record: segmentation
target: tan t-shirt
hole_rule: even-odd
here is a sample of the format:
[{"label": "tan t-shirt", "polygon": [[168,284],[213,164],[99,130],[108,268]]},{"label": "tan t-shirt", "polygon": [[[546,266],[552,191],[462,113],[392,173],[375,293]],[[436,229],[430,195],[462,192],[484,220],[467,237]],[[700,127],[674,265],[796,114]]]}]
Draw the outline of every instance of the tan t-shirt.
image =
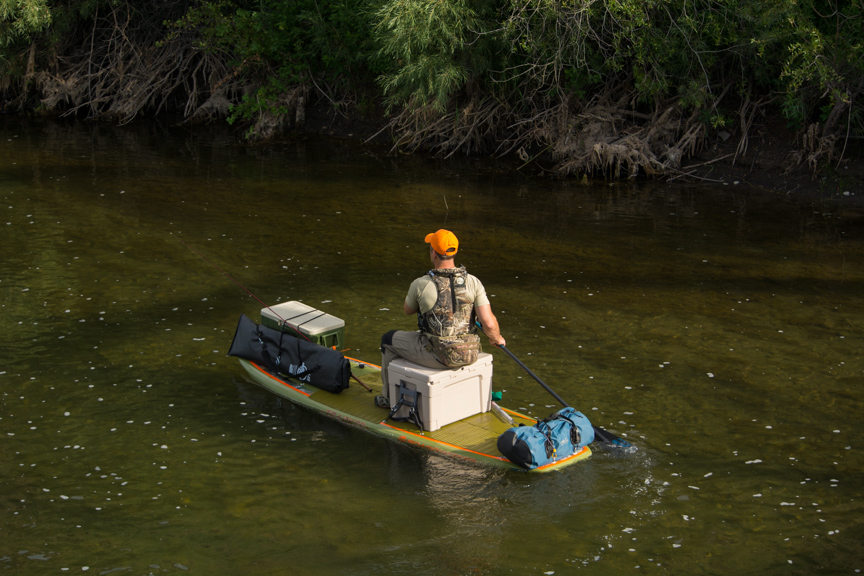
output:
[{"label": "tan t-shirt", "polygon": [[[417,309],[422,314],[424,314],[433,308],[437,300],[438,294],[432,277],[427,274],[414,280],[410,286],[405,301],[406,305],[412,309]],[[484,287],[478,278],[470,274],[467,274],[466,281],[466,289],[474,304],[474,308],[485,305],[490,304],[489,300]]]}]

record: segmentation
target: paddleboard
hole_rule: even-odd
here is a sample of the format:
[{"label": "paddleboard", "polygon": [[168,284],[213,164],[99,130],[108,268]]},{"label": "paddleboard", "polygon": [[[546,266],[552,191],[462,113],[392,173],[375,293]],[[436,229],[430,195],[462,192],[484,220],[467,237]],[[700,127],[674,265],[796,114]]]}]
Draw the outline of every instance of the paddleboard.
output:
[{"label": "paddleboard", "polygon": [[[295,404],[352,427],[416,448],[444,455],[469,463],[527,472],[497,452],[497,438],[512,426],[534,425],[536,420],[520,413],[501,407],[514,423],[506,423],[491,411],[473,415],[446,425],[434,431],[422,431],[413,423],[387,420],[388,410],[375,406],[374,399],[382,390],[380,366],[349,358],[353,376],[369,388],[371,392],[355,382],[337,395],[286,376],[272,374],[254,362],[243,359],[239,360],[251,382]],[[574,454],[529,471],[540,473],[553,471],[585,459],[591,455],[590,447],[586,446]]]}]

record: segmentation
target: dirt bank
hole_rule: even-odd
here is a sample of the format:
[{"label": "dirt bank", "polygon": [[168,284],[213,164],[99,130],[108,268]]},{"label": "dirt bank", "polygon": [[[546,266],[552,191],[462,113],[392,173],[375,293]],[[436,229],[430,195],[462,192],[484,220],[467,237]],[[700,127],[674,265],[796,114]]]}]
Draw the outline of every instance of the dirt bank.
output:
[{"label": "dirt bank", "polygon": [[801,149],[801,135],[785,127],[779,120],[772,126],[761,126],[751,140],[746,154],[736,159],[734,154],[737,143],[726,144],[719,139],[696,156],[683,163],[682,172],[692,173],[691,178],[729,183],[740,182],[761,189],[800,199],[804,202],[833,203],[864,208],[864,147],[861,142],[851,140],[844,150],[842,143],[838,143],[831,162],[815,171],[805,163],[799,165],[795,160]]}]

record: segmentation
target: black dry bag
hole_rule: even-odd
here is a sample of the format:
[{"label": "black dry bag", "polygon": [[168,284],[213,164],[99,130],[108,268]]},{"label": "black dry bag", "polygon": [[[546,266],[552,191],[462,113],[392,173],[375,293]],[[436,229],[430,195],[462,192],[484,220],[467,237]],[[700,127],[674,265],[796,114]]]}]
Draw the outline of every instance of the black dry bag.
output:
[{"label": "black dry bag", "polygon": [[255,362],[274,374],[285,374],[323,390],[337,394],[348,387],[351,371],[349,361],[338,351],[304,340],[265,326],[260,326],[245,315],[241,315],[228,356],[234,356]]}]

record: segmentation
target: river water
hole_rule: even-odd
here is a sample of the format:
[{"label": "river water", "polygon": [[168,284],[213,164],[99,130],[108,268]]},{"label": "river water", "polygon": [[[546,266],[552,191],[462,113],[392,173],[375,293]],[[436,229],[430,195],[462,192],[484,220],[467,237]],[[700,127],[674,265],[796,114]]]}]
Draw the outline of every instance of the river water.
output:
[{"label": "river water", "polygon": [[[0,571],[22,575],[69,573],[246,575],[303,574],[494,574],[858,574],[864,567],[864,465],[861,418],[864,393],[864,219],[827,201],[807,205],[743,186],[555,181],[514,173],[488,160],[446,161],[393,157],[355,142],[305,140],[262,148],[240,148],[228,129],[21,122],[5,117],[0,125],[0,492]],[[262,304],[298,299],[346,320],[347,354],[378,363],[377,341],[386,330],[414,328],[400,306],[409,282],[429,267],[424,235],[443,226],[461,238],[459,258],[486,286],[511,351],[595,424],[628,438],[639,450],[625,455],[598,446],[592,458],[558,472],[539,476],[476,467],[390,443],[287,405],[244,380],[240,365],[225,355],[241,312],[258,319]],[[544,417],[556,408],[555,401],[502,352],[496,351],[494,385],[506,406]]]}]

